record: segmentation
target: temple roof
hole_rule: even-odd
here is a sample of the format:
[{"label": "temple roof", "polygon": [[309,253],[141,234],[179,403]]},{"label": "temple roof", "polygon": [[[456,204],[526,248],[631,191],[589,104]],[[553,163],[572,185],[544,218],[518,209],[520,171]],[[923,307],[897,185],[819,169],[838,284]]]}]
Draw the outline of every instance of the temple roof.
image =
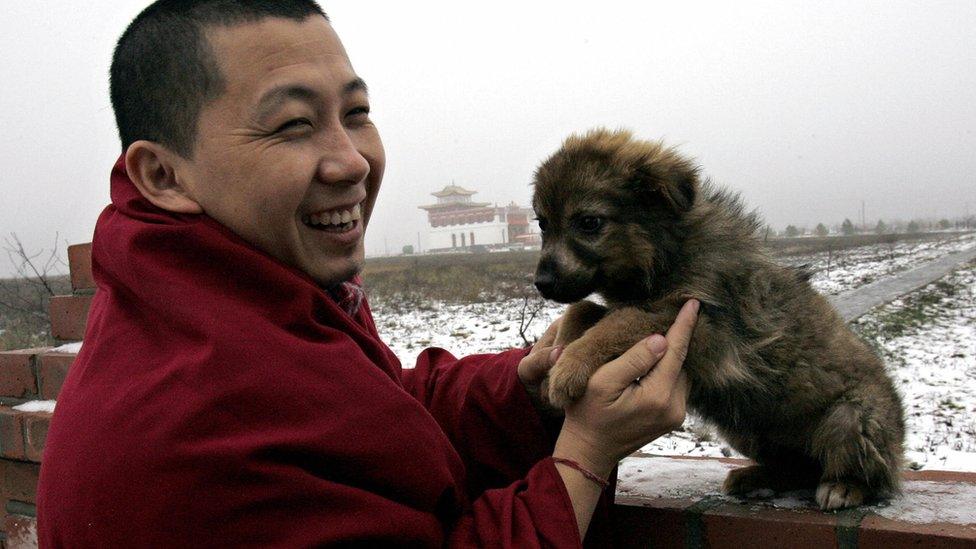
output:
[{"label": "temple roof", "polygon": [[482,203],[466,202],[464,203],[441,203],[418,206],[418,208],[426,210],[451,209],[455,209],[459,211],[467,209],[478,209],[492,205],[488,202]]},{"label": "temple roof", "polygon": [[474,195],[478,191],[472,191],[468,190],[456,185],[452,184],[447,186],[442,190],[437,192],[431,193],[434,196],[440,198],[457,195],[468,196]]}]

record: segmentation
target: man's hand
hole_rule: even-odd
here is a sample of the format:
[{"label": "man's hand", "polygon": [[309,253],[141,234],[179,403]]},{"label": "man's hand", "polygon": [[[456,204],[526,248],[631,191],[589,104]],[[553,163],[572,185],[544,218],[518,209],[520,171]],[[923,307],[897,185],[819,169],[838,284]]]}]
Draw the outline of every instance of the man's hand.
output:
[{"label": "man's hand", "polygon": [[563,348],[554,346],[555,339],[562,317],[553,322],[538,341],[534,344],[529,354],[521,360],[518,366],[518,376],[530,397],[534,407],[538,412],[550,415],[561,415],[562,411],[552,407],[540,396],[540,385],[558,358]]},{"label": "man's hand", "polygon": [[[605,479],[620,460],[647,443],[681,425],[684,419],[687,394],[687,382],[682,367],[697,319],[698,301],[692,300],[684,305],[665,337],[654,335],[639,342],[621,356],[603,365],[592,375],[583,396],[566,409],[566,416],[552,456],[574,461],[596,476]],[[581,539],[585,536],[601,491],[599,485],[563,462],[555,465],[570,495]]]},{"label": "man's hand", "polygon": [[566,418],[554,454],[576,460],[600,475],[608,474],[618,461],[649,442],[681,425],[684,419],[687,394],[687,381],[682,367],[697,319],[698,301],[692,300],[684,305],[665,337],[654,335],[641,341],[620,357],[602,366],[591,377],[584,396],[566,409]]}]

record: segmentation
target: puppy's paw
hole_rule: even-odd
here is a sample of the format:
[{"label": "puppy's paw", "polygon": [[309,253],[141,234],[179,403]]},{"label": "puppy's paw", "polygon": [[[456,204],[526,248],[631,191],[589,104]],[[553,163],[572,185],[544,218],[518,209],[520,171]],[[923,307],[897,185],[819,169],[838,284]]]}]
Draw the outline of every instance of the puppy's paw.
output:
[{"label": "puppy's paw", "polygon": [[723,484],[723,492],[730,495],[734,495],[743,496],[747,495],[756,497],[761,496],[767,497],[773,493],[771,480],[765,467],[761,465],[752,465],[731,470],[728,474]]},{"label": "puppy's paw", "polygon": [[550,404],[558,408],[565,408],[584,394],[592,369],[583,361],[574,358],[571,354],[564,352],[549,372],[547,396]]},{"label": "puppy's paw", "polygon": [[866,493],[862,485],[845,481],[825,481],[820,483],[817,489],[815,498],[821,509],[827,511],[857,506],[864,502]]}]

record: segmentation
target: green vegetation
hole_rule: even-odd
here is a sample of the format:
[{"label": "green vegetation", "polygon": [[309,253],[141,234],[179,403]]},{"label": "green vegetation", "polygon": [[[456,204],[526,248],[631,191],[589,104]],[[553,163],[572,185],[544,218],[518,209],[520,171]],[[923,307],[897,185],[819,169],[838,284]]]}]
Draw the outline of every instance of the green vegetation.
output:
[{"label": "green vegetation", "polygon": [[940,280],[902,299],[903,306],[896,308],[889,308],[883,312],[872,317],[868,320],[859,320],[852,324],[852,328],[863,338],[879,347],[881,342],[902,336],[925,325],[935,316],[942,312],[940,306],[943,301],[956,295],[960,289],[959,285],[944,280]]}]

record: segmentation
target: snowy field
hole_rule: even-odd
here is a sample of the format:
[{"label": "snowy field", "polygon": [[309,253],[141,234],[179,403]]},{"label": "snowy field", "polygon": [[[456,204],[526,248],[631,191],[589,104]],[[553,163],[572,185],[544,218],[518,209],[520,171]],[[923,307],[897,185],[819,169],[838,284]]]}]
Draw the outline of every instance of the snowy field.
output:
[{"label": "snowy field", "polygon": [[[976,471],[976,379],[976,265],[970,264],[931,286],[862,317],[854,327],[880,350],[903,395],[908,426],[906,450],[912,468],[967,470]],[[404,314],[401,306],[372,299],[371,303],[380,334],[408,368],[412,366],[417,355],[426,347],[442,347],[459,356],[524,346],[519,326],[533,309],[538,313],[523,333],[532,342],[564,310],[564,306],[537,300],[525,301],[518,299],[464,305],[433,302]],[[976,235],[957,236],[948,233],[943,240],[873,245],[841,251],[783,258],[783,263],[794,265],[806,264],[816,272],[811,282],[821,293],[832,294],[853,289],[952,252],[976,246]],[[657,454],[708,456],[736,455],[704,425],[690,417],[683,429],[646,446],[642,451]]]}]

